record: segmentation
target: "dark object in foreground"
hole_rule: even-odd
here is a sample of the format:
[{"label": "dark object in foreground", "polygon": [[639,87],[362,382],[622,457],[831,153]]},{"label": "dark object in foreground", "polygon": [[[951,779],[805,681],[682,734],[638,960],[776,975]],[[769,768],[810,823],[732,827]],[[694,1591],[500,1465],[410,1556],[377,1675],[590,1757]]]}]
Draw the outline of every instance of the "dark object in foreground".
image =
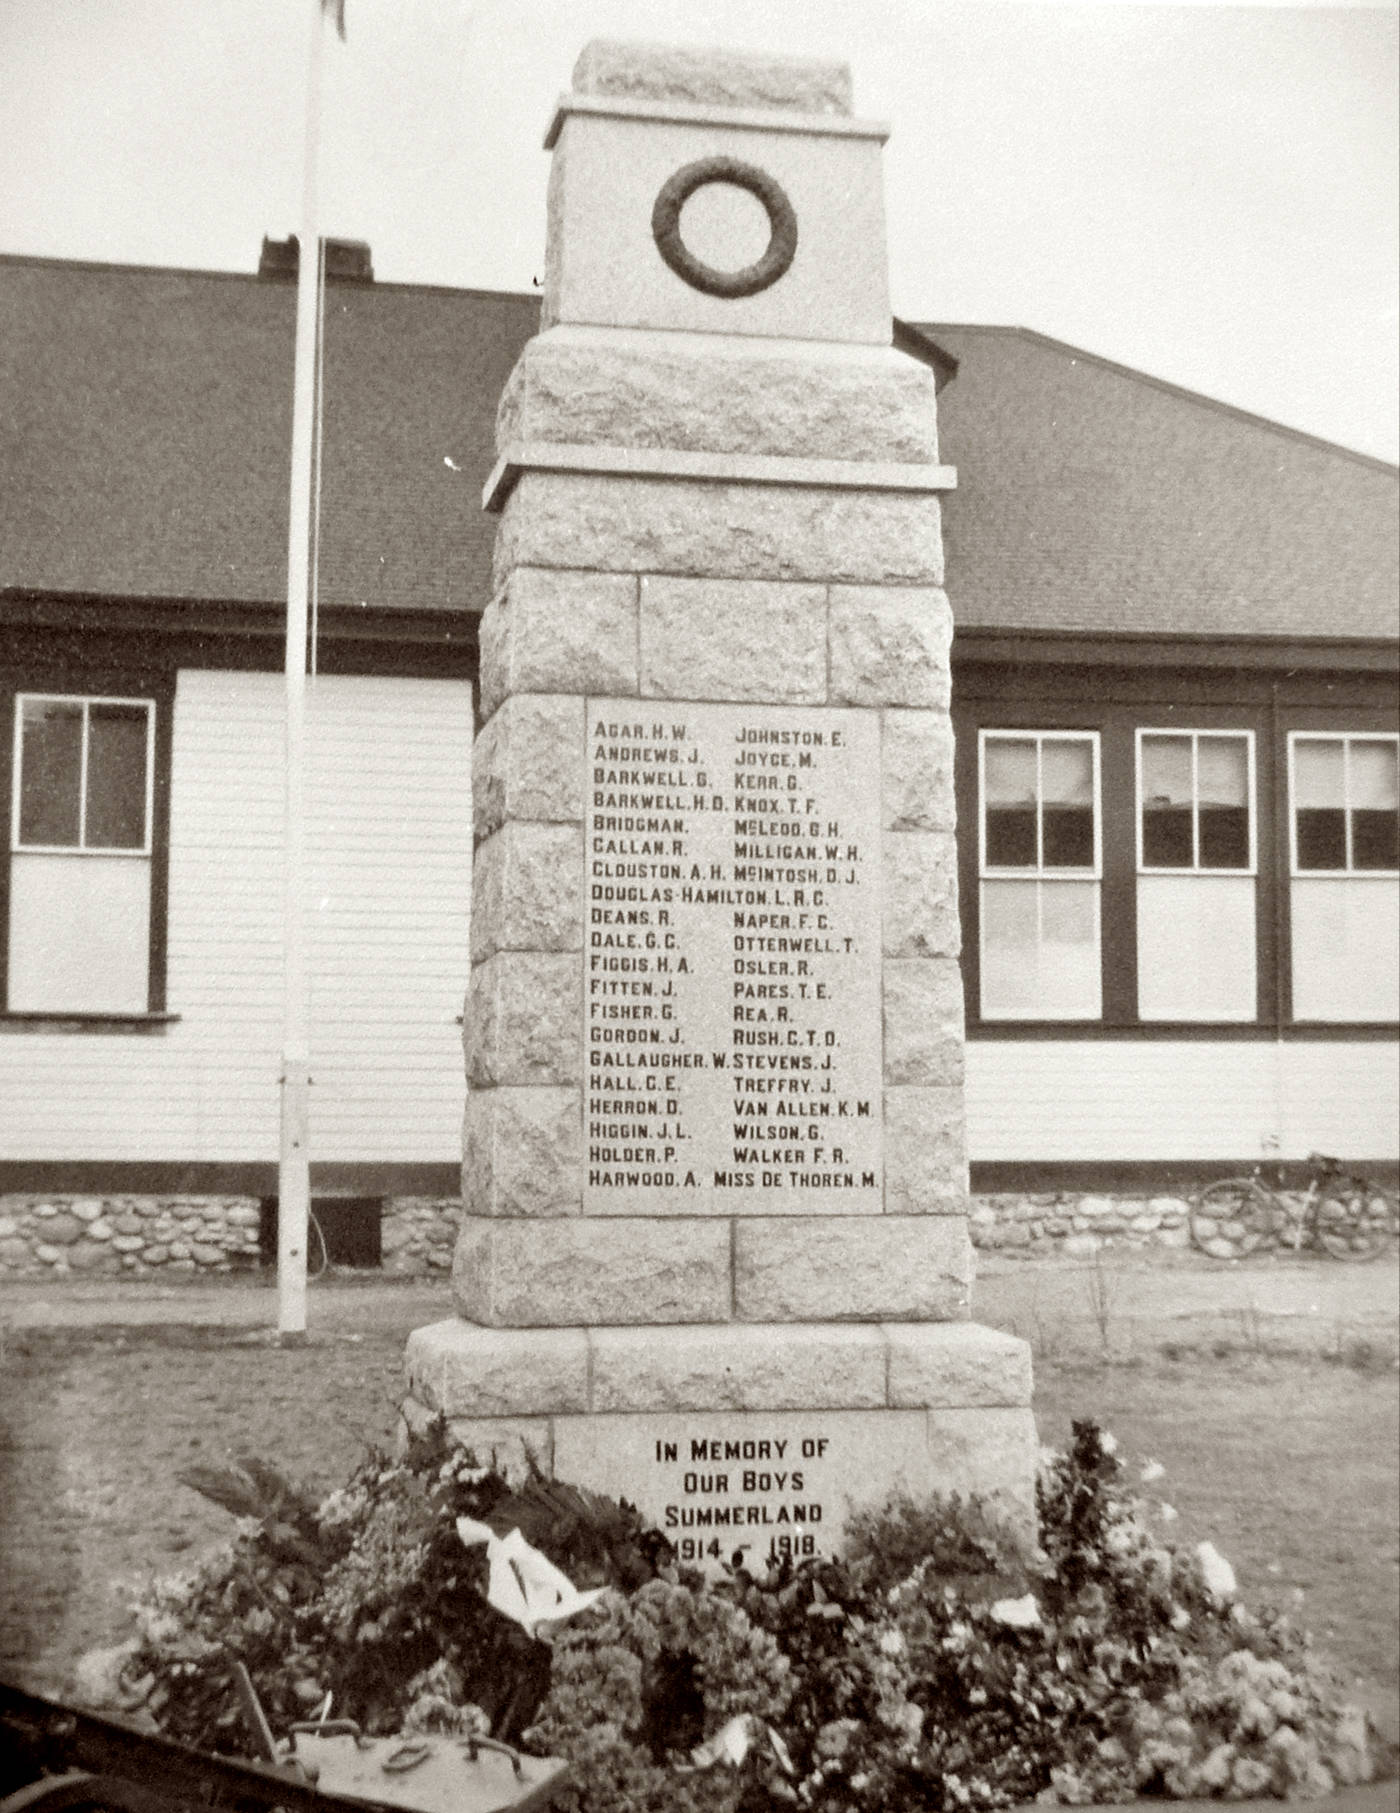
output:
[{"label": "dark object in foreground", "polygon": [[[40,1697],[0,1681],[0,1813],[202,1813],[213,1807],[232,1813],[345,1813],[436,1812],[450,1806],[454,1813],[526,1813],[547,1807],[568,1776],[566,1766],[557,1759],[502,1757],[500,1746],[478,1747],[476,1757],[463,1753],[463,1741],[411,1740],[417,1749],[382,1776],[383,1789],[376,1793],[375,1774],[407,1749],[409,1740],[387,1739],[362,1752],[351,1738],[319,1758],[327,1790],[310,1785],[297,1763],[260,1763],[220,1757]],[[444,1771],[450,1764],[454,1778],[447,1784]]]}]

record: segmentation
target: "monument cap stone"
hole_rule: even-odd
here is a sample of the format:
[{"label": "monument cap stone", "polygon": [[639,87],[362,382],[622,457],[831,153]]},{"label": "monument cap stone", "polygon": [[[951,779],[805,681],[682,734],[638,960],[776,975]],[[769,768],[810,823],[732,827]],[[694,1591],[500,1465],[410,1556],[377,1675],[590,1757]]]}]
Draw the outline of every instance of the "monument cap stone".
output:
[{"label": "monument cap stone", "polygon": [[582,324],[890,345],[891,334],[880,157],[886,129],[851,117],[849,74],[841,65],[599,42],[580,58],[575,89],[558,102],[545,142],[553,151],[542,325]]},{"label": "monument cap stone", "polygon": [[852,113],[852,87],[849,65],[834,61],[700,47],[595,39],[585,46],[575,65],[572,78],[574,93],[691,103],[715,107],[744,107],[841,116]]}]

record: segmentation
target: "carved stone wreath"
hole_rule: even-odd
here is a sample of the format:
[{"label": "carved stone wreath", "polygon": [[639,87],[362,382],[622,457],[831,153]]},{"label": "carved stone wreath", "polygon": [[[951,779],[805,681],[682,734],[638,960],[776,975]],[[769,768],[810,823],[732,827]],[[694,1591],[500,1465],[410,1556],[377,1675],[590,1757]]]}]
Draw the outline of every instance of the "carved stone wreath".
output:
[{"label": "carved stone wreath", "polygon": [[[697,291],[725,298],[737,298],[756,294],[776,283],[790,267],[797,247],[797,217],[780,183],[761,169],[727,156],[711,156],[683,166],[668,179],[657,195],[652,214],[652,235],[666,265]],[[727,183],[753,194],[765,209],[771,233],[767,249],[755,263],[734,271],[719,270],[698,258],[685,246],[680,233],[680,216],[685,203],[696,190],[711,183]]]}]

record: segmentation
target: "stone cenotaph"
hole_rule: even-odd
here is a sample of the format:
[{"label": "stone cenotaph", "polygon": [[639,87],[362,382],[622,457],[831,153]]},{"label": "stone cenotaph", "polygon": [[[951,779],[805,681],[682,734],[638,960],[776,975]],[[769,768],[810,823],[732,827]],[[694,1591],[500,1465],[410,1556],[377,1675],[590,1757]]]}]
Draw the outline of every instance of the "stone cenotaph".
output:
[{"label": "stone cenotaph", "polygon": [[973,1255],[968,1233],[948,653],[939,496],[955,479],[938,461],[933,374],[891,346],[881,175],[882,126],[852,117],[849,72],[840,64],[597,42],[586,47],[554,116],[543,315],[503,394],[487,509],[499,512],[493,598],[481,624],[481,723],[474,751],[475,836],[463,1221],[452,1278],[457,1315],[409,1337],[407,1420],[444,1415],[460,1444],[636,1503],[692,1562],[746,1550],[751,1563],[832,1552],[850,1511],[896,1491],[982,1491],[1029,1520],[1035,1447],[1026,1344],[968,1321]]}]

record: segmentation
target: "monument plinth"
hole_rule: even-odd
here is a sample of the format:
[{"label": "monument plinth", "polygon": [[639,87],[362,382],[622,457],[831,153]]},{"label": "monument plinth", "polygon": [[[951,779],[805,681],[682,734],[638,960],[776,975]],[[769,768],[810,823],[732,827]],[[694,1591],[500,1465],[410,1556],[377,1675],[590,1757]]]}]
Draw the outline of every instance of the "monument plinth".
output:
[{"label": "monument plinth", "polygon": [[948,648],[938,496],[955,478],[938,460],[933,374],[890,346],[878,125],[853,119],[843,66],[601,43],[586,48],[554,119],[543,330],[524,350],[502,400],[487,508],[499,511],[495,596],[483,618],[464,1154],[464,1219],[453,1272],[457,1317],[413,1333],[408,1344],[409,1420],[444,1413],[463,1444],[634,1500],[694,1559],[747,1546],[755,1555],[829,1553],[850,1509],[907,1490],[984,1491],[1030,1517],[1035,1443],[1026,1345],[971,1324]]}]

